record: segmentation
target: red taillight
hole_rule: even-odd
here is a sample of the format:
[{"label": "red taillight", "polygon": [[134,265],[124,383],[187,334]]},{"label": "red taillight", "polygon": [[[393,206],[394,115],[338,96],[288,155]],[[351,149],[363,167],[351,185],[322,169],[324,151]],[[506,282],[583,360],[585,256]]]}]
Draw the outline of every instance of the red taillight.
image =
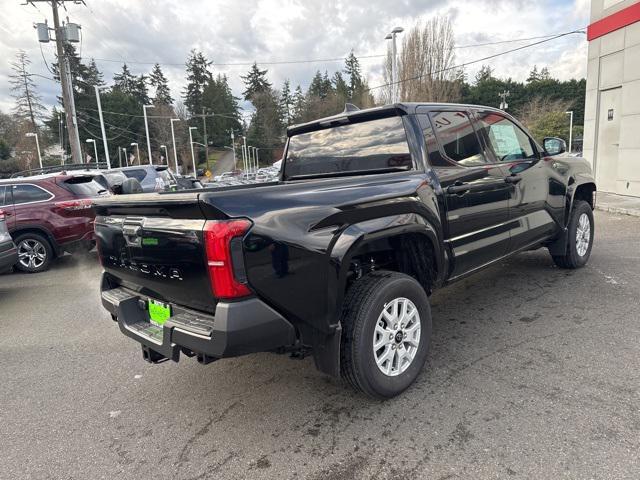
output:
[{"label": "red taillight", "polygon": [[61,208],[65,210],[71,211],[82,210],[91,208],[92,203],[92,199],[75,199],[77,200],[62,201],[56,202],[54,206]]},{"label": "red taillight", "polygon": [[0,220],[4,220],[5,218],[5,213],[4,211],[0,209]]},{"label": "red taillight", "polygon": [[245,283],[240,282],[234,272],[234,266],[232,261],[231,242],[234,238],[242,237],[247,232],[251,225],[250,221],[243,219],[224,221],[207,221],[203,229],[205,249],[209,275],[213,295],[217,298],[229,299],[247,296],[252,293]]}]

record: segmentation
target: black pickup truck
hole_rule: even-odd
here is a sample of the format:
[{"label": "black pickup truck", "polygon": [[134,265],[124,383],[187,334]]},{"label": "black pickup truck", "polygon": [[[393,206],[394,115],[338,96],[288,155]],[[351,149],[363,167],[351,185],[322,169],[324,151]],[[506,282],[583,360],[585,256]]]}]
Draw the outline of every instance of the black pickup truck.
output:
[{"label": "black pickup truck", "polygon": [[517,121],[501,110],[471,105],[405,103],[364,110],[347,109],[342,114],[290,127],[280,177],[277,182],[141,195],[125,195],[97,201],[95,229],[103,269],[101,300],[124,334],[142,344],[143,356],[148,362],[177,361],[182,353],[204,364],[223,358],[268,351],[300,357],[311,354],[319,371],[344,379],[359,391],[381,399],[399,394],[413,382],[425,365],[431,333],[430,292],[516,253],[546,246],[559,268],[583,267],[590,256],[594,231],[593,213],[596,187],[587,161],[566,155],[561,139],[546,139],[542,148]]}]

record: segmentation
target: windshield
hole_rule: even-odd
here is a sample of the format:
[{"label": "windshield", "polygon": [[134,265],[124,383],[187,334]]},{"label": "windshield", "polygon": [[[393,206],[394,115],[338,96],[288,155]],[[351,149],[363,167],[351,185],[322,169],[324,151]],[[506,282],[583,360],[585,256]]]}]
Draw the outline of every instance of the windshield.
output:
[{"label": "windshield", "polygon": [[289,140],[285,166],[285,178],[328,175],[352,172],[381,171],[411,169],[412,163],[402,119],[396,116],[334,127],[293,136]]}]

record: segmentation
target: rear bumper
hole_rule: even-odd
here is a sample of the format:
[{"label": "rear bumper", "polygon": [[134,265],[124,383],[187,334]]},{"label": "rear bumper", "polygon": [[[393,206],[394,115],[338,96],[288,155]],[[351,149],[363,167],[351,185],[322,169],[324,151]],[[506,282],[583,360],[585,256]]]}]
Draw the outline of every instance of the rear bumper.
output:
[{"label": "rear bumper", "polygon": [[18,254],[16,246],[13,242],[9,242],[9,244],[4,244],[0,245],[0,272],[4,272],[10,268],[18,262]]},{"label": "rear bumper", "polygon": [[181,352],[191,355],[197,355],[200,362],[207,363],[216,359],[272,350],[295,344],[295,331],[292,325],[274,310],[259,299],[255,298],[231,303],[219,302],[213,315],[172,305],[172,315],[161,328],[150,324],[146,306],[150,297],[123,287],[110,288],[103,275],[101,298],[103,306],[115,317],[122,333],[142,344],[146,359],[154,362],[166,359],[178,361]]}]

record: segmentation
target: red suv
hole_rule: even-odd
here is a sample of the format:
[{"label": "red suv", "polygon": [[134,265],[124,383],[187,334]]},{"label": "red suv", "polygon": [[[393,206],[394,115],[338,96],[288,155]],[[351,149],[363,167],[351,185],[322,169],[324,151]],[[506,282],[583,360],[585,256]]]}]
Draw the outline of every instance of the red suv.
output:
[{"label": "red suv", "polygon": [[0,180],[0,208],[4,211],[8,229],[18,249],[18,261],[15,266],[20,270],[31,273],[44,271],[49,267],[52,259],[65,251],[72,252],[81,250],[88,251],[95,245],[93,234],[94,226],[94,214],[91,208],[92,198],[108,194],[105,188],[96,182],[91,175],[76,175],[59,173],[6,180]]}]

